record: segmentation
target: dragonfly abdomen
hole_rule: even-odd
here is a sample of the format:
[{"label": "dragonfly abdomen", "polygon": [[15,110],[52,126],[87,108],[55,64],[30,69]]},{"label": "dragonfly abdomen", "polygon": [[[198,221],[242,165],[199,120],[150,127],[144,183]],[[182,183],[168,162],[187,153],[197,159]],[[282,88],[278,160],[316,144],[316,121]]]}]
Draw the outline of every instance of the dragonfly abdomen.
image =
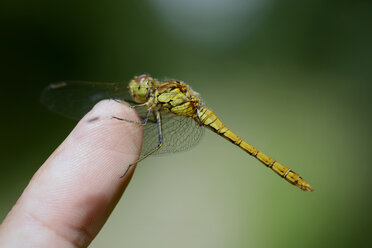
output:
[{"label": "dragonfly abdomen", "polygon": [[201,124],[205,126],[220,135],[234,144],[238,146],[249,154],[257,159],[265,165],[273,170],[277,174],[283,178],[290,183],[305,191],[313,191],[312,187],[298,174],[282,164],[278,162],[274,159],[265,154],[246,142],[238,136],[225,126],[219,118],[210,110],[206,108],[200,108],[198,117]]}]

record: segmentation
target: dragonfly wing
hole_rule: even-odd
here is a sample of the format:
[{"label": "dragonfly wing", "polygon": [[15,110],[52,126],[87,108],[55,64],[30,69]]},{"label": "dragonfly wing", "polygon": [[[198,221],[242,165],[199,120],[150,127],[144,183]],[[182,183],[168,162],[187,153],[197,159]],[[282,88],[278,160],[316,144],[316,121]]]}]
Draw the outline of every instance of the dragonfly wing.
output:
[{"label": "dragonfly wing", "polygon": [[[201,126],[191,118],[182,116],[179,116],[172,113],[165,113],[161,112],[162,120],[162,126],[163,144],[161,148],[153,154],[156,155],[185,151],[190,149],[195,146],[199,142],[202,137],[205,129]],[[150,116],[149,120],[147,124],[144,129],[144,140],[142,152],[142,156],[146,154],[155,148],[158,144],[158,134],[157,123],[154,116]],[[145,114],[143,113],[139,113],[141,117]]]},{"label": "dragonfly wing", "polygon": [[[95,104],[104,99],[118,99],[123,100],[131,104],[135,104],[128,90],[126,83],[105,83],[95,82],[73,81],[64,81],[49,85],[43,92],[41,96],[41,102],[49,109],[57,113],[69,118],[78,120],[82,118]],[[202,136],[204,129],[195,122],[192,118],[180,116],[170,113],[161,112],[162,120],[163,146],[153,154],[162,154],[189,150],[199,142]],[[146,154],[155,148],[158,144],[158,135],[157,122],[154,115],[150,115],[148,123],[144,128],[145,134],[142,155]],[[139,115],[142,119],[146,116],[147,108],[136,109]]]},{"label": "dragonfly wing", "polygon": [[52,83],[44,90],[41,96],[41,103],[45,105],[49,109],[57,113],[69,118],[78,120],[82,118],[95,104],[104,99],[118,99],[133,103],[126,83],[120,82],[110,83],[75,81],[64,81],[62,82]]}]

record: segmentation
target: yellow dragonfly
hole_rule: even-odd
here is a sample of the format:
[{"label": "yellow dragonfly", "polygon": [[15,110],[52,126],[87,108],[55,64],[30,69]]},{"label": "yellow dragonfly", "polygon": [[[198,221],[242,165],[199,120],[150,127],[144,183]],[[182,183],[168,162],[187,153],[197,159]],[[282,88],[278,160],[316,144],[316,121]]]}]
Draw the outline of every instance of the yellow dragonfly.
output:
[{"label": "yellow dragonfly", "polygon": [[87,82],[81,81],[67,81],[50,84],[42,93],[41,102],[49,109],[70,118],[79,119],[93,107],[99,101],[105,99],[113,99],[120,103],[136,109],[142,119],[141,123],[114,117],[117,120],[130,122],[144,127],[145,137],[141,157],[134,164],[153,154],[158,154],[183,151],[187,150],[198,143],[203,133],[205,127],[228,140],[261,162],[280,176],[290,183],[305,191],[313,191],[312,187],[297,173],[265,154],[246,142],[226,127],[214,113],[203,105],[198,93],[192,90],[185,82],[174,80],[161,82],[145,74],[136,77],[127,84],[122,82],[114,83]]}]

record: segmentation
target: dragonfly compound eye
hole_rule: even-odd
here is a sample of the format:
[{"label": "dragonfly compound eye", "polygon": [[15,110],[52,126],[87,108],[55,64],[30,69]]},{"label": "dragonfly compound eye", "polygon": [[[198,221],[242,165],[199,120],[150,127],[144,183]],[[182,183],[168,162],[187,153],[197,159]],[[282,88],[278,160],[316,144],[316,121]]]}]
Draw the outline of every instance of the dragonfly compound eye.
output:
[{"label": "dragonfly compound eye", "polygon": [[138,83],[142,83],[140,82],[142,81],[149,78],[150,76],[146,74],[143,74],[139,76],[135,76],[134,80]]}]

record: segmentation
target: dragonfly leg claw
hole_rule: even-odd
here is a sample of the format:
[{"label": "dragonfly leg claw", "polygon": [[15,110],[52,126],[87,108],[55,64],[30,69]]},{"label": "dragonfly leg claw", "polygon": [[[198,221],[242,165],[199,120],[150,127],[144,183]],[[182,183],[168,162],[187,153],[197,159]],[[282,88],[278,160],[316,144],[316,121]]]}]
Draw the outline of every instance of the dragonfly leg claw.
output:
[{"label": "dragonfly leg claw", "polygon": [[137,122],[121,118],[113,116],[112,117],[112,118],[118,120],[128,122],[133,124],[142,126],[146,124],[147,123],[142,122],[141,124],[141,122]]},{"label": "dragonfly leg claw", "polygon": [[143,120],[142,122],[138,122],[125,119],[113,116],[112,115],[112,119],[121,120],[119,121],[124,121],[134,124],[141,126],[145,126],[147,123],[150,111],[149,110],[146,114],[146,116]]},{"label": "dragonfly leg claw", "polygon": [[131,107],[131,105],[127,102],[123,100],[117,99],[113,99],[115,102],[125,105],[129,107]]},{"label": "dragonfly leg claw", "polygon": [[134,164],[130,164],[127,168],[123,175],[119,177],[122,178],[127,174],[127,173],[132,166]]},{"label": "dragonfly leg claw", "polygon": [[135,104],[131,105],[131,104],[123,100],[117,99],[112,99],[115,101],[128,107],[133,109],[138,108],[144,108],[149,107],[148,104],[148,102],[143,103],[139,104]]}]

